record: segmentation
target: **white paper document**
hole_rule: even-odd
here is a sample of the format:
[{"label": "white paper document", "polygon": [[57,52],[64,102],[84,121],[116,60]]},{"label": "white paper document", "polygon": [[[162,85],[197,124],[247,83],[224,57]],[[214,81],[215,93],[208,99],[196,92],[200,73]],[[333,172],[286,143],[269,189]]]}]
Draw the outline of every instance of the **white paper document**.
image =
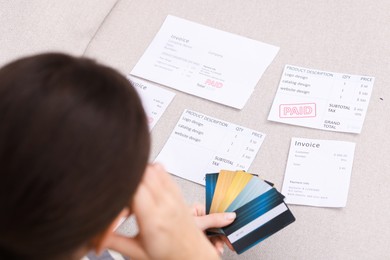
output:
[{"label": "white paper document", "polygon": [[132,84],[136,90],[139,95],[143,105],[147,117],[150,131],[153,128],[175,96],[175,93],[172,92],[159,87],[149,82],[134,77],[128,76],[128,79]]},{"label": "white paper document", "polygon": [[277,54],[279,47],[274,46],[209,27],[169,15],[145,52],[130,74],[194,95],[219,103],[236,108],[241,109],[249,98],[261,76]]},{"label": "white paper document", "polygon": [[370,98],[374,82],[374,78],[365,76],[353,75],[337,73],[286,65],[283,72],[275,98],[269,115],[268,120],[301,126],[332,131],[356,133],[360,133],[362,129]]},{"label": "white paper document", "polygon": [[165,145],[160,153],[154,161],[159,162],[164,165],[168,172],[183,178],[205,185],[205,173],[218,173],[221,169],[226,170],[248,170],[265,138],[265,134],[234,124],[208,116],[204,114],[189,110],[185,110],[179,120]]},{"label": "white paper document", "polygon": [[282,195],[286,196],[285,202],[289,204],[295,204],[325,207],[344,207],[346,206],[355,148],[355,143],[340,141],[292,138],[282,191]]}]

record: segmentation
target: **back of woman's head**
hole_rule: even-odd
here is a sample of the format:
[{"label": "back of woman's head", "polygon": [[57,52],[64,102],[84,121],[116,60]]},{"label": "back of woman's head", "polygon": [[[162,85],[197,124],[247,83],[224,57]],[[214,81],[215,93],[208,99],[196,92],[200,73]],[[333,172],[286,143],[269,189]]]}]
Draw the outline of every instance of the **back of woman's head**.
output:
[{"label": "back of woman's head", "polygon": [[88,241],[105,229],[128,203],[141,179],[147,162],[149,151],[149,135],[146,119],[140,100],[128,81],[115,71],[84,58],[76,58],[60,54],[45,54],[20,59],[0,69],[0,258],[52,259],[72,256],[73,252],[82,246],[87,246]]}]

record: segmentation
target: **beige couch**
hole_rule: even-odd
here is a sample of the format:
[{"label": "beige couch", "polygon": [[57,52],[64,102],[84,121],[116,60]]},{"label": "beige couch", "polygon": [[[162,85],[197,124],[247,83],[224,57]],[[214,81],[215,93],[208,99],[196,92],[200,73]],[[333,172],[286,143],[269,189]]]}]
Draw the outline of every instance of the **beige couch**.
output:
[{"label": "beige couch", "polygon": [[[153,140],[151,159],[155,158],[162,148],[181,113],[186,107],[266,133],[267,137],[250,169],[265,178],[273,181],[279,190],[282,186],[291,137],[302,137],[350,141],[356,143],[356,148],[347,207],[340,209],[291,206],[296,222],[240,256],[232,252],[226,252],[223,259],[389,259],[390,219],[390,120],[389,116],[390,102],[390,2],[385,0],[375,1],[314,1],[284,0],[276,1],[254,0],[215,0],[211,1],[169,0],[165,1],[95,0],[1,0],[0,5],[0,65],[27,54],[50,51],[60,51],[76,55],[83,55],[94,58],[128,74],[141,56],[168,14],[174,15],[281,47],[280,52],[265,73],[245,107],[239,111],[176,91],[176,97],[152,132]],[[362,134],[348,134],[329,132],[269,122],[267,118],[283,68],[287,64],[345,73],[374,76],[376,79]],[[204,201],[204,187],[175,177],[189,203]],[[130,233],[135,229],[131,220],[120,227],[121,232]]]}]

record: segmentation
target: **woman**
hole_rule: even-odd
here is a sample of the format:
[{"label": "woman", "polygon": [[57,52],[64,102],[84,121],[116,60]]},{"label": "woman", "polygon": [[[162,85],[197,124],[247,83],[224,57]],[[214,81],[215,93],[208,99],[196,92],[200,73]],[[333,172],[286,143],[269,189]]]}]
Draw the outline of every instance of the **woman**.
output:
[{"label": "woman", "polygon": [[[214,240],[214,246],[201,231],[211,227],[221,227],[229,224],[236,218],[234,213],[215,214],[204,216],[204,212],[198,207],[191,211],[186,205],[178,188],[160,165],[147,165],[150,141],[146,118],[139,97],[126,79],[114,70],[84,58],[76,58],[61,54],[43,54],[17,60],[0,69],[0,259],[78,259],[92,249],[99,253],[107,247],[135,259],[218,259],[223,247],[221,240]],[[130,214],[135,214],[139,230],[138,235],[132,238],[119,235],[113,232],[120,219]]]}]

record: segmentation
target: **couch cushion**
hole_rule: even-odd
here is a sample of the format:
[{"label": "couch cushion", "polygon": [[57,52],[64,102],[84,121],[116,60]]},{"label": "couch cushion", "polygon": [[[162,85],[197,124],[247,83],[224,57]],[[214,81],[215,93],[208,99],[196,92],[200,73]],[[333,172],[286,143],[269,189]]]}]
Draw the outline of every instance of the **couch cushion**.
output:
[{"label": "couch cushion", "polygon": [[69,0],[65,1],[59,0],[50,1],[42,0],[26,1],[18,0],[14,1],[0,1],[0,66],[14,59],[27,55],[40,52],[55,51],[61,51],[76,55],[82,55],[84,51],[100,26],[118,0],[107,0],[103,1],[87,0]]}]

